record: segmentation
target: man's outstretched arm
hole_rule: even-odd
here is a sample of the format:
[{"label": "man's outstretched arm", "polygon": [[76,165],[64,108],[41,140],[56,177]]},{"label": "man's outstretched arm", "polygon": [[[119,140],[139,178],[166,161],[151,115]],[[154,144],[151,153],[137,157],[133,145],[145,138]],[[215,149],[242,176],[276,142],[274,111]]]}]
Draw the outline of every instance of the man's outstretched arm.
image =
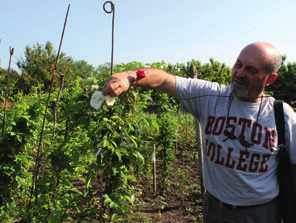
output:
[{"label": "man's outstretched arm", "polygon": [[168,73],[162,70],[153,68],[145,68],[143,69],[147,77],[137,81],[137,77],[136,72],[138,70],[131,70],[120,73],[113,74],[106,82],[102,90],[103,95],[109,95],[112,97],[118,96],[129,89],[132,86],[138,86],[146,88],[155,89],[166,93],[174,97],[177,97],[175,76]]}]

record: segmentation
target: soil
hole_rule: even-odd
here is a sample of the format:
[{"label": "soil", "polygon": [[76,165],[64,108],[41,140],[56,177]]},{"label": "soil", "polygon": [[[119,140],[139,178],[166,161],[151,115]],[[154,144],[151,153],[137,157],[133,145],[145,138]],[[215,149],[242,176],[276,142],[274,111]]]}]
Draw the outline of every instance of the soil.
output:
[{"label": "soil", "polygon": [[[135,213],[128,216],[128,220],[125,216],[125,222],[160,222],[164,223],[169,222],[191,222],[202,223],[202,195],[199,177],[199,165],[198,160],[196,161],[191,157],[187,155],[176,154],[177,160],[173,161],[173,169],[171,172],[171,184],[165,193],[161,196],[159,187],[157,184],[157,189],[155,193],[153,187],[153,182],[140,182],[143,187],[142,193],[140,197],[133,207],[131,205],[131,208]],[[183,170],[183,180],[181,179],[179,170]],[[91,222],[101,222],[97,219],[91,219]],[[83,211],[84,206],[82,203],[79,209]],[[81,222],[90,222],[84,220]]]},{"label": "soil", "polygon": [[[174,163],[173,167],[174,170],[178,170],[178,168],[184,169],[188,169],[188,172],[186,174],[186,181],[184,186],[180,189],[180,183],[182,186],[182,179],[178,175],[177,171],[172,171],[172,183],[166,193],[162,197],[165,203],[163,208],[161,208],[161,201],[159,193],[153,191],[153,188],[147,188],[145,187],[140,200],[149,203],[144,207],[140,207],[138,210],[140,213],[133,218],[134,222],[195,222],[202,223],[202,195],[200,186],[199,175],[199,164],[189,157],[185,156],[181,156],[180,154],[176,155],[177,159]],[[154,203],[159,204],[154,206],[153,205]]]}]

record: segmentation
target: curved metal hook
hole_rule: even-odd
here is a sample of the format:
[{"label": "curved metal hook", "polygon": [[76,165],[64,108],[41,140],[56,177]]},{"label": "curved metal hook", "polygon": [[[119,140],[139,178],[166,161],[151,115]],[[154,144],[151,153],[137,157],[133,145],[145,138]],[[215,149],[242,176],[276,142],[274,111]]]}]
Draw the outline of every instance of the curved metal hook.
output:
[{"label": "curved metal hook", "polygon": [[[112,1],[106,1],[103,6],[104,11],[109,14],[111,14],[114,10],[114,3],[113,5]],[[106,4],[108,4],[109,2],[111,6],[111,10],[109,11],[106,10]]]},{"label": "curved metal hook", "polygon": [[[113,62],[114,46],[114,26],[115,10],[115,5],[111,2],[113,1],[106,1],[103,6],[104,11],[109,14],[113,13],[112,26],[112,43],[111,58],[111,76],[113,73]],[[105,7],[109,2],[111,5],[111,10],[109,11],[107,11]]]}]

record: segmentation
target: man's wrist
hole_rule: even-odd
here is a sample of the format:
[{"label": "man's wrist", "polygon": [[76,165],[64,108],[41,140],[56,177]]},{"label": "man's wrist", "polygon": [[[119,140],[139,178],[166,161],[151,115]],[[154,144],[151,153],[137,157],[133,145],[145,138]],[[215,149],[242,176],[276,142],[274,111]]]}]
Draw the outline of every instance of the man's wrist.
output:
[{"label": "man's wrist", "polygon": [[127,78],[130,84],[130,86],[136,86],[137,78],[136,71],[134,70],[128,70],[127,72],[126,70],[127,76]]},{"label": "man's wrist", "polygon": [[130,82],[131,86],[139,86],[139,82],[140,83],[142,79],[146,78],[146,75],[144,70],[139,69],[137,70],[132,70],[128,71],[128,78]]}]

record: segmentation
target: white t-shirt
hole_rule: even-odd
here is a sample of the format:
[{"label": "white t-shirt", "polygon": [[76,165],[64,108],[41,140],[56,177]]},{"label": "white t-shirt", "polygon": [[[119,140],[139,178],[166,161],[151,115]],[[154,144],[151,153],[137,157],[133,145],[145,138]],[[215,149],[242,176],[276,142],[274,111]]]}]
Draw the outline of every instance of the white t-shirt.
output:
[{"label": "white t-shirt", "polygon": [[[184,110],[190,113],[199,120],[202,128],[204,161],[203,159],[203,179],[205,188],[214,196],[224,202],[234,205],[253,205],[266,203],[278,195],[279,189],[277,178],[278,156],[278,142],[273,105],[275,99],[270,96],[264,95],[262,103],[253,103],[245,102],[231,96],[230,87],[202,80],[181,78],[176,76],[176,84],[177,94]],[[290,156],[291,163],[296,164],[296,117],[293,110],[288,104],[284,103],[285,129],[285,134],[287,151]],[[237,138],[241,138],[254,145],[247,148],[241,145],[239,139],[229,139],[224,133],[226,122],[228,123],[228,131],[234,134]]]}]

